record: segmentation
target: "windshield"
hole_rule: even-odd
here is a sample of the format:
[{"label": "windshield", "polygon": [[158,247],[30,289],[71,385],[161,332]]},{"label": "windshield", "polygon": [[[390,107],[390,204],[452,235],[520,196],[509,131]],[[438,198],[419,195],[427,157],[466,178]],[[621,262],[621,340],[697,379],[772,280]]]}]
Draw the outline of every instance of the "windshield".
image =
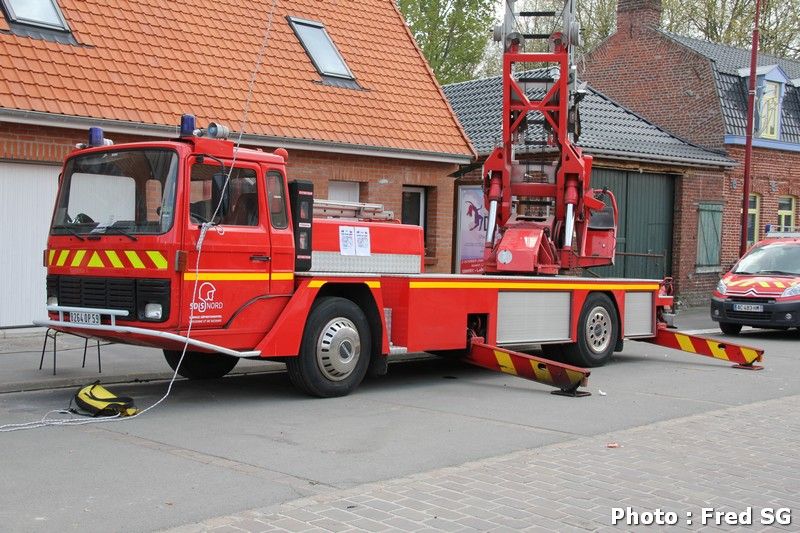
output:
[{"label": "windshield", "polygon": [[144,150],[122,150],[88,154],[70,159],[65,169],[51,230],[51,234],[70,234],[75,235],[90,234],[161,234],[169,230],[173,224],[178,161],[176,152],[165,149],[148,149]]},{"label": "windshield", "polygon": [[800,244],[778,243],[770,243],[751,250],[747,255],[742,258],[733,271],[734,273],[747,274],[775,274],[800,275]]}]

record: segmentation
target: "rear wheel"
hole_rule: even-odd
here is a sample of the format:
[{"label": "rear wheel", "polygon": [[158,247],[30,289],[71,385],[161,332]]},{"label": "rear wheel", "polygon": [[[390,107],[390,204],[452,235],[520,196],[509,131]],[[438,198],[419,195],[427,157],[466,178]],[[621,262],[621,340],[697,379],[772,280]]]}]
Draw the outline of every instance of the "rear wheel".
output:
[{"label": "rear wheel", "polygon": [[738,335],[742,328],[742,324],[736,324],[724,322],[719,322],[719,327],[722,332],[729,335]]},{"label": "rear wheel", "polygon": [[289,376],[294,386],[300,390],[313,396],[326,397],[344,396],[355,390],[364,378],[369,364],[369,356],[371,352],[371,339],[367,320],[362,310],[352,301],[338,297],[327,297],[320,300],[312,309],[306,324],[298,356],[286,360]]},{"label": "rear wheel", "polygon": [[178,369],[182,351],[164,350],[164,355],[167,362],[174,372],[177,367],[179,375],[188,379],[211,379],[220,378],[226,375],[235,367],[239,360],[239,358],[224,354],[214,354],[191,351],[187,351],[183,360]]},{"label": "rear wheel", "polygon": [[588,296],[584,304],[579,317],[577,336],[577,342],[568,344],[562,346],[562,351],[567,361],[578,366],[587,367],[594,367],[601,366],[609,360],[617,343],[619,332],[619,321],[615,306],[607,295],[600,293],[593,293]]}]

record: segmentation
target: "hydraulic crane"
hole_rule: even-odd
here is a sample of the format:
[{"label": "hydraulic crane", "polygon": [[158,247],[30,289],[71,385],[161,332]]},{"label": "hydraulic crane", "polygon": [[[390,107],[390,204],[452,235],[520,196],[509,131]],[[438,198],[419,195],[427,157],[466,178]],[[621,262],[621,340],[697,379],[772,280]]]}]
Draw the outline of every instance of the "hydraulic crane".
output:
[{"label": "hydraulic crane", "polygon": [[[507,0],[504,24],[495,28],[495,39],[504,45],[502,84],[502,140],[483,165],[485,203],[490,215],[485,247],[485,271],[489,273],[556,274],[563,270],[613,264],[616,244],[617,208],[613,194],[606,190],[594,190],[591,185],[592,156],[584,155],[575,142],[580,130],[577,107],[585,92],[578,88],[572,48],[579,44],[579,31],[575,16],[574,0],[568,0],[562,13],[562,30],[551,34],[525,34],[515,31],[515,17],[555,16],[553,12],[514,12],[515,0]],[[534,141],[550,152],[558,152],[558,159],[550,168],[545,181],[533,182],[515,157],[515,145],[526,142],[525,129],[535,124],[541,125],[548,138],[544,141]],[[548,38],[549,52],[527,53],[523,51],[526,38]],[[544,215],[524,215],[517,212],[523,206],[549,206]],[[538,65],[540,69],[532,72],[529,65]]]}]

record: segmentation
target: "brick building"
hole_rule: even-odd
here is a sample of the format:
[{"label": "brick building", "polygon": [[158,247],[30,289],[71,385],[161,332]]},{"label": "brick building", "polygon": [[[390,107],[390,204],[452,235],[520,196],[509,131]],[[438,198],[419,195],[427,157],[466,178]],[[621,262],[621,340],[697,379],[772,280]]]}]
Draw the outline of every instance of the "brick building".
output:
[{"label": "brick building", "polygon": [[[595,87],[647,119],[680,137],[712,150],[720,150],[737,163],[722,176],[693,182],[681,191],[686,198],[681,211],[675,213],[683,226],[697,229],[697,245],[687,240],[676,274],[680,279],[692,277],[693,292],[701,302],[717,282],[719,273],[732,265],[738,257],[741,228],[740,218],[743,195],[743,168],[750,57],[750,51],[707,42],[670,33],[660,29],[661,0],[618,0],[616,32],[585,58],[581,75]],[[757,75],[757,96],[751,177],[752,187],[749,197],[749,242],[763,237],[765,224],[795,226],[800,190],[800,62],[760,54]]]},{"label": "brick building", "polygon": [[0,0],[0,222],[5,230],[0,235],[0,327],[23,326],[44,314],[44,270],[41,265],[61,161],[76,143],[85,142],[89,126],[99,126],[116,142],[175,137],[181,113],[195,113],[201,126],[215,120],[230,125],[235,139],[242,128],[244,146],[289,149],[289,178],[311,179],[320,197],[382,203],[405,221],[426,226],[426,268],[439,272],[451,270],[453,171],[473,158],[473,151],[392,0],[317,2],[306,0],[204,0],[120,2],[105,0]]},{"label": "brick building", "polygon": [[[635,278],[661,278],[673,275],[679,301],[690,301],[698,297],[695,275],[682,267],[687,260],[693,263],[697,244],[695,223],[687,220],[684,214],[693,209],[691,198],[699,191],[718,191],[722,186],[725,170],[736,163],[720,152],[706,149],[676,137],[620,105],[605,95],[589,87],[587,95],[580,104],[581,130],[577,143],[588,154],[593,156],[592,185],[597,188],[607,186],[615,195],[620,211],[618,229],[617,256],[615,266],[591,269],[595,275]],[[500,141],[501,123],[501,83],[500,76],[445,86],[444,90],[482,161]],[[516,150],[517,157],[527,172],[536,173],[539,164],[553,159],[552,152],[520,143]],[[458,190],[481,183],[481,166],[477,163],[465,168],[456,184]],[[524,141],[535,143],[545,138],[542,126],[533,125],[528,128]],[[530,72],[519,75],[528,79],[534,76]]]}]

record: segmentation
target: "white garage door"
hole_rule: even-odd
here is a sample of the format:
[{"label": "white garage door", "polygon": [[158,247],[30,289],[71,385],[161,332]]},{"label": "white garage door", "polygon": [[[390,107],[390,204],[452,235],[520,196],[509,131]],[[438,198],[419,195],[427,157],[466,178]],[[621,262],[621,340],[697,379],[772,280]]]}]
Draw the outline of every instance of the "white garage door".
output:
[{"label": "white garage door", "polygon": [[50,165],[10,163],[0,162],[0,328],[31,325],[32,320],[46,318],[45,307],[45,284],[46,270],[42,265],[42,254],[46,246],[47,235],[56,194],[59,167]]}]

